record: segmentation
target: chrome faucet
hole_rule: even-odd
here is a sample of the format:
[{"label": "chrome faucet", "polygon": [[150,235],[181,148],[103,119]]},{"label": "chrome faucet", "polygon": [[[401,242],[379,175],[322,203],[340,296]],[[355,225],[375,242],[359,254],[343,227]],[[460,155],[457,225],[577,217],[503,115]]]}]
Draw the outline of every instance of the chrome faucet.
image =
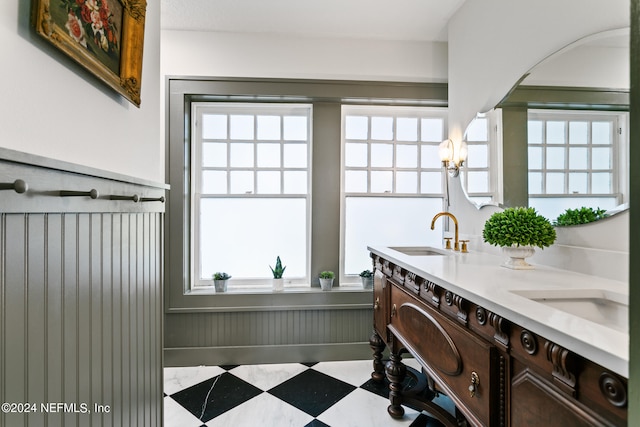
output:
[{"label": "chrome faucet", "polygon": [[451,218],[453,220],[455,229],[454,236],[454,251],[459,251],[459,240],[458,221],[457,219],[452,213],[448,212],[440,212],[433,217],[431,224],[431,230],[434,230],[436,220],[440,217],[443,216],[447,216]]}]

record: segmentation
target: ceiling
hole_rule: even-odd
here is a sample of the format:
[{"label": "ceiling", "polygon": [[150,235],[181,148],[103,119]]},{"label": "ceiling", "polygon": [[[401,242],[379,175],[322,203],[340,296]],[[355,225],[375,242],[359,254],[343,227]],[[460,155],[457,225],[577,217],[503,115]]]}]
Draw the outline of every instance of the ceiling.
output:
[{"label": "ceiling", "polygon": [[373,39],[378,40],[423,41],[447,41],[447,22],[466,0],[324,0],[320,1],[304,0],[161,0],[161,29],[166,30],[181,30],[291,35],[303,37]]}]

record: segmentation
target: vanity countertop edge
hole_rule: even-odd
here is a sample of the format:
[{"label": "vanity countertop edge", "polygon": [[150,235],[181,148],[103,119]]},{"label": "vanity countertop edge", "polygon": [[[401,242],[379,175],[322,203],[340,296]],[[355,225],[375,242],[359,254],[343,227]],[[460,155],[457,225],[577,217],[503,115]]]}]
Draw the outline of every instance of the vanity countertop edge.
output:
[{"label": "vanity countertop edge", "polygon": [[629,347],[629,334],[582,318],[531,300],[514,292],[535,290],[604,289],[626,296],[628,305],[628,283],[536,264],[534,270],[513,270],[499,266],[505,261],[502,257],[481,252],[457,253],[440,256],[410,256],[386,246],[368,246],[369,251],[425,279],[430,280],[442,287],[504,318],[554,342],[628,379]]}]

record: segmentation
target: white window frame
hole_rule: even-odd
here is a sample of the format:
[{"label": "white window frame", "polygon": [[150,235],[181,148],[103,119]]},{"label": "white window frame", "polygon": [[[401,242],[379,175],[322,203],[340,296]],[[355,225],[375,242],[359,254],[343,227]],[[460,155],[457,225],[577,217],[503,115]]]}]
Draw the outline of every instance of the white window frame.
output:
[{"label": "white window frame", "polygon": [[[192,102],[191,141],[190,193],[191,209],[190,227],[191,231],[191,290],[204,290],[213,288],[213,280],[200,278],[201,265],[200,246],[200,219],[198,213],[201,200],[207,198],[269,199],[304,199],[306,212],[305,222],[306,266],[304,277],[286,277],[286,285],[309,286],[310,282],[311,254],[311,184],[312,120],[312,104],[217,102],[202,102]],[[227,164],[223,167],[202,167],[202,145],[209,140],[202,137],[202,132],[197,131],[204,113],[252,115],[254,119],[254,135],[252,140],[235,140],[230,137],[224,140],[228,147],[235,141],[241,143],[253,143],[254,166],[240,167],[229,166],[229,149],[227,149]],[[281,147],[280,153],[281,161],[279,167],[257,167],[256,157],[259,140],[256,133],[258,128],[255,124],[258,116],[281,116],[302,115],[301,111],[306,111],[307,123],[307,164],[306,168],[296,167],[285,167],[283,161],[284,151],[283,146],[288,143],[282,135],[280,140],[263,140],[269,143],[279,143]],[[254,172],[254,192],[245,194],[231,193],[231,180],[227,178],[227,193],[207,194],[202,193],[202,170],[213,170],[226,171],[228,177],[231,171],[241,170]],[[279,194],[264,194],[256,193],[258,171],[307,171],[307,184],[306,193],[284,193],[284,179],[280,180],[281,188]],[[235,278],[229,282],[233,289],[265,289],[271,287],[269,267],[265,265],[265,278],[237,278],[238,272],[230,272]],[[275,254],[271,265],[275,268]],[[281,119],[281,134],[283,124]],[[281,224],[283,228],[287,224]]]},{"label": "white window frame", "polygon": [[[423,142],[420,138],[420,118],[438,118],[443,120],[443,134],[441,138],[445,139],[448,131],[448,109],[443,107],[415,107],[393,106],[363,106],[343,104],[341,114],[342,118],[341,141],[341,209],[340,240],[341,244],[340,265],[340,282],[346,284],[360,282],[358,275],[345,273],[346,251],[346,206],[347,198],[353,197],[374,198],[437,198],[442,200],[443,209],[446,201],[445,188],[448,176],[441,165],[431,168],[422,168],[420,158],[422,144],[433,145],[436,149],[442,141],[435,141]],[[394,121],[394,130],[396,118],[418,118],[418,133],[416,142],[406,141],[397,141],[395,135],[392,140],[347,140],[345,135],[346,129],[346,116],[355,116],[359,115],[371,117],[392,117]],[[348,167],[345,162],[346,158],[345,150],[347,142],[367,143],[370,147],[371,143],[381,143],[397,145],[414,144],[418,146],[417,168],[400,168],[395,166],[395,161],[391,167],[371,167],[370,148],[366,167]],[[345,188],[345,175],[348,170],[367,170],[367,192],[347,192]],[[396,175],[397,171],[416,171],[418,179],[416,193],[400,193],[396,191]],[[393,190],[386,192],[371,192],[371,170],[378,171],[389,171],[393,173]],[[440,192],[434,193],[422,193],[420,186],[420,175],[421,171],[432,172],[438,172],[442,175]],[[428,227],[427,223],[430,218],[425,217],[425,233]],[[371,119],[368,124],[371,126]]]}]

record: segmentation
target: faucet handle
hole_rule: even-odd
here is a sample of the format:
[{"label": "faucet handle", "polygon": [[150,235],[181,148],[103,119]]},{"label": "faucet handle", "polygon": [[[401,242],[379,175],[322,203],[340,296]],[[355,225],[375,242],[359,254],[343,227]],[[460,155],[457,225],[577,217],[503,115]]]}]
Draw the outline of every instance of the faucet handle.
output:
[{"label": "faucet handle", "polygon": [[461,252],[463,253],[467,253],[468,251],[468,245],[469,240],[460,240],[461,246]]},{"label": "faucet handle", "polygon": [[445,249],[451,249],[451,242],[452,238],[450,237],[444,237],[445,243]]}]

